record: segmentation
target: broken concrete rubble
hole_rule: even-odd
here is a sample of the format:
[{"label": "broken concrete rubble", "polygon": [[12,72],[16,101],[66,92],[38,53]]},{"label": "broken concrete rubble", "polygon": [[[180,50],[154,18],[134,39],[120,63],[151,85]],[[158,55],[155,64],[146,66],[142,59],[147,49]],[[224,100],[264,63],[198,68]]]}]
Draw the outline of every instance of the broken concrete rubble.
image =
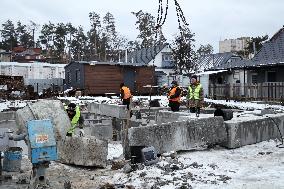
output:
[{"label": "broken concrete rubble", "polygon": [[225,142],[227,134],[223,121],[222,117],[215,117],[217,118],[197,119],[193,120],[176,122],[159,124],[152,126],[139,127],[129,128],[129,142],[130,146],[154,146],[158,153],[163,153],[171,151],[190,150],[204,147],[207,144],[213,144]]},{"label": "broken concrete rubble", "polygon": [[76,137],[67,137],[59,144],[60,154],[59,153],[60,161],[63,163],[78,165],[83,166],[87,166],[106,167],[107,161],[108,148],[108,144],[107,141],[99,140],[96,138],[92,136],[84,137],[78,137],[74,136]]}]

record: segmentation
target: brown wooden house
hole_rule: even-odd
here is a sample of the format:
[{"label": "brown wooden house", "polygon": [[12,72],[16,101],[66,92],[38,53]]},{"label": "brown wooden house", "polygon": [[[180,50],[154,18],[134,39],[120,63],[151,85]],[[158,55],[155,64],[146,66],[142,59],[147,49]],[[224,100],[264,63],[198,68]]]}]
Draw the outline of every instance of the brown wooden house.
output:
[{"label": "brown wooden house", "polygon": [[131,90],[135,94],[141,95],[144,94],[148,94],[150,89],[142,86],[151,85],[155,85],[156,83],[154,76],[155,70],[153,66],[138,65],[127,63],[101,62],[72,62],[65,66],[65,82],[66,88],[71,88],[75,89],[82,90],[85,95],[103,95],[107,93],[114,93],[119,94],[119,89],[120,83],[124,82]]}]

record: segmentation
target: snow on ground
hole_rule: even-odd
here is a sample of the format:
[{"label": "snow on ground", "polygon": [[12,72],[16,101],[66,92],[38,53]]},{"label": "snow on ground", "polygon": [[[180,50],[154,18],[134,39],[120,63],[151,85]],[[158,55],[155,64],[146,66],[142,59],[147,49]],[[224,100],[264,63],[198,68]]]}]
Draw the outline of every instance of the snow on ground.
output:
[{"label": "snow on ground", "polygon": [[0,102],[0,112],[4,111],[2,110],[7,110],[11,108],[21,108],[26,106],[26,101],[23,101],[18,100],[14,101],[6,101]]},{"label": "snow on ground", "polygon": [[231,150],[219,147],[210,150],[185,152],[178,154],[176,159],[172,159],[169,157],[165,157],[161,158],[159,163],[151,166],[145,166],[133,172],[126,174],[121,172],[105,178],[107,182],[111,180],[114,184],[128,184],[132,185],[136,188],[152,188],[169,189],[182,187],[187,188],[192,187],[198,189],[218,189],[241,189],[284,188],[284,149],[278,148],[276,146],[277,142],[272,140]]},{"label": "snow on ground", "polygon": [[245,110],[256,110],[267,109],[284,110],[284,106],[277,105],[273,105],[265,104],[264,103],[251,101],[247,102],[240,102],[230,101],[226,102],[226,100],[217,100],[207,99],[206,97],[205,101],[208,103],[220,104],[228,106],[233,108],[237,108]]},{"label": "snow on ground", "polygon": [[[214,100],[206,98],[205,97],[205,102],[209,103],[220,104],[225,105],[229,107],[236,108],[244,110],[258,110],[265,109],[284,110],[284,106],[278,105],[272,105],[266,104],[259,102],[254,101],[248,102],[239,102],[231,101],[227,102],[224,100]],[[116,96],[110,97],[112,98],[104,97],[92,97],[84,96],[86,97],[81,97],[77,98],[73,97],[58,97],[58,99],[63,100],[68,100],[75,103],[79,104],[83,104],[87,102],[107,103],[108,104],[117,104],[121,103],[120,98]],[[167,107],[168,105],[168,100],[166,96],[150,96],[152,97],[146,96],[134,96],[133,99],[134,102],[137,101],[143,102],[144,105],[148,105],[150,99],[153,100],[158,99],[162,107]],[[187,99],[184,97],[182,97],[182,101]]]},{"label": "snow on ground", "polygon": [[110,160],[118,158],[123,154],[123,148],[120,142],[113,141],[110,143],[108,143],[108,152],[107,159]]}]

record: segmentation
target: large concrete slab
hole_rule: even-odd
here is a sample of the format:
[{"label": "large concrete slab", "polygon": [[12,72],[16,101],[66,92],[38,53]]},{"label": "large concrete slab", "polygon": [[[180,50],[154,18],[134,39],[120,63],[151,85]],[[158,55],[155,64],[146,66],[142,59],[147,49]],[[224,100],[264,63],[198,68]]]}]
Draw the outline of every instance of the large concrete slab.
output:
[{"label": "large concrete slab", "polygon": [[73,136],[75,137],[67,137],[58,145],[59,147],[59,158],[62,163],[77,165],[82,166],[87,166],[106,167],[107,161],[108,148],[108,144],[107,141],[99,140],[94,137],[90,136],[86,137],[79,137]]},{"label": "large concrete slab", "polygon": [[88,110],[92,113],[93,113],[106,116],[118,118],[122,119],[126,119],[127,117],[127,110],[125,105],[118,105],[106,104],[90,103],[88,106]]},{"label": "large concrete slab", "polygon": [[284,133],[284,128],[283,124],[284,118],[284,114],[279,114],[277,115],[270,115],[268,116],[272,118],[265,117],[261,117],[257,119],[243,121],[242,119],[236,120],[225,121],[225,125],[228,133],[228,137],[227,142],[223,145],[229,148],[235,148],[268,140],[273,139],[279,138],[280,136],[278,129],[275,123],[278,124],[279,128],[282,133]]},{"label": "large concrete slab", "polygon": [[212,144],[221,143],[225,141],[227,136],[226,129],[224,125],[223,118],[219,117],[208,118],[196,119],[185,121],[166,123],[158,125],[139,127],[129,128],[129,142],[130,146],[154,146],[160,154],[161,153],[172,151],[188,150],[202,148],[208,144]]},{"label": "large concrete slab", "polygon": [[[170,123],[176,121],[182,121],[186,120],[195,119],[197,118],[195,113],[191,113],[187,111],[183,112],[182,111],[178,112],[166,111],[159,111],[156,116],[156,120],[157,124],[166,123]],[[205,118],[214,117],[214,115],[212,114],[207,114],[201,113],[199,118]]]},{"label": "large concrete slab", "polygon": [[11,120],[15,120],[15,112],[14,111],[11,111],[7,112],[0,112],[0,123],[2,121]]},{"label": "large concrete slab", "polygon": [[15,118],[18,127],[17,134],[23,133],[23,132],[27,133],[27,129],[26,128],[27,122],[31,120],[50,119],[52,122],[54,127],[55,137],[56,140],[59,141],[66,136],[67,130],[71,127],[71,123],[69,118],[65,110],[64,109],[63,104],[58,100],[40,100],[36,102],[28,105],[22,109],[16,111]]},{"label": "large concrete slab", "polygon": [[16,131],[17,129],[16,123],[15,120],[2,120],[4,121],[0,121],[0,128],[8,128],[12,130],[12,131]]}]

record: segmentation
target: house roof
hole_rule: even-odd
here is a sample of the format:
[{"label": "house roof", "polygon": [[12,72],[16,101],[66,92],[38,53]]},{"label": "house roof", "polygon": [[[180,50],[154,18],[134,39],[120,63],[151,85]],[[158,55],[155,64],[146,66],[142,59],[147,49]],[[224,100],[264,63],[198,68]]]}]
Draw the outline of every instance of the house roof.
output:
[{"label": "house roof", "polygon": [[[127,62],[129,63],[142,64],[147,65],[150,61],[154,59],[157,54],[168,45],[166,42],[165,44],[161,44],[148,48],[144,48],[140,50],[129,53],[127,58]],[[125,60],[126,59],[122,60],[125,61]]]},{"label": "house roof", "polygon": [[268,41],[265,43],[264,44],[260,51],[258,52],[252,60],[256,62],[256,65],[263,64],[270,64],[280,63],[280,62],[284,63],[284,27],[283,27]]},{"label": "house roof", "polygon": [[220,66],[213,68],[214,69],[226,69],[241,68],[245,67],[247,68],[260,67],[271,66],[280,65],[284,65],[284,27],[283,27],[268,41],[264,44],[260,51],[250,60],[242,60],[235,62],[231,62],[226,65]]},{"label": "house roof", "polygon": [[243,59],[241,57],[230,52],[225,52],[227,53],[221,53],[206,55],[199,58],[196,63],[197,65],[198,70],[202,70],[217,69],[225,69],[223,68],[228,66],[229,59],[230,60],[233,62],[236,62],[233,60],[239,60]]},{"label": "house roof", "polygon": [[147,66],[149,65],[141,64],[130,63],[118,62],[105,62],[89,61],[74,61],[76,62],[72,62],[66,65],[65,67],[67,67],[71,64],[76,63],[80,64],[95,65],[113,65],[128,66]]}]

